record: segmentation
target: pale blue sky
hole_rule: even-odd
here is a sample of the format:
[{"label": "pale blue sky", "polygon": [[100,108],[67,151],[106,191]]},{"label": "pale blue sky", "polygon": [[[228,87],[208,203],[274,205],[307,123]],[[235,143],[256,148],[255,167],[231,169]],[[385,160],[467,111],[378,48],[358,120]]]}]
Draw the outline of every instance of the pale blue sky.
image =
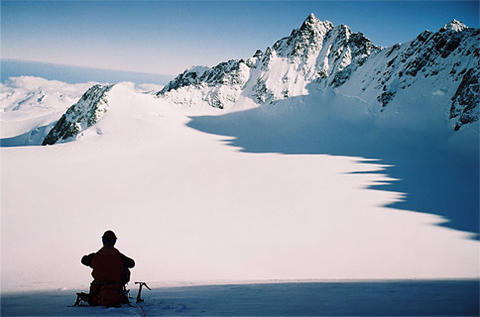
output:
[{"label": "pale blue sky", "polygon": [[170,1],[11,1],[1,0],[1,58],[36,61],[131,71],[176,74],[193,65],[211,65],[233,58],[249,58],[258,48],[263,50],[301,25],[302,21],[312,12],[321,20],[329,20],[336,24],[347,24],[355,31],[361,31],[377,45],[387,46],[410,40],[425,29],[436,30],[454,18],[472,27],[479,28],[479,6],[477,1],[403,1]]}]

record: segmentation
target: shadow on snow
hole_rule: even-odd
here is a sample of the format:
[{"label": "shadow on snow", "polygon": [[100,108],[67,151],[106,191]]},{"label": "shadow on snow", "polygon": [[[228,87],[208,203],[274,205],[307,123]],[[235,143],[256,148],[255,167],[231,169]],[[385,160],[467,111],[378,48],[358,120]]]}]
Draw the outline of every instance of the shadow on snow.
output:
[{"label": "shadow on snow", "polygon": [[[157,288],[144,294],[143,308],[147,315],[160,316],[336,316],[432,316],[436,315],[449,316],[467,315],[476,316],[479,312],[479,285],[477,280],[417,281],[333,282],[226,285],[162,288]],[[136,309],[125,305],[120,308],[90,307],[66,307],[74,302],[75,291],[57,291],[53,292],[19,293],[2,296],[1,314],[6,316],[19,315],[35,315],[84,316],[100,315],[104,316],[137,315]]]},{"label": "shadow on snow", "polygon": [[54,126],[55,122],[52,124],[38,127],[34,129],[23,134],[8,138],[4,138],[0,139],[0,147],[13,147],[36,146],[40,146],[48,133],[52,128]]},{"label": "shadow on snow", "polygon": [[385,164],[385,169],[373,173],[384,174],[396,180],[375,184],[367,188],[372,189],[405,193],[404,199],[389,204],[384,207],[434,214],[447,218],[442,226],[472,233],[472,239],[479,239],[479,214],[478,210],[479,186],[478,136],[468,139],[470,149],[466,151],[446,150],[447,139],[455,132],[443,128],[442,133],[433,123],[433,128],[429,130],[428,117],[423,126],[395,119],[395,113],[388,113],[388,107],[381,113],[371,111],[357,99],[336,95],[331,92],[314,92],[309,95],[290,98],[273,104],[266,104],[261,107],[217,116],[200,116],[190,117],[189,127],[208,133],[230,137],[223,140],[226,144],[240,148],[242,152],[259,153],[307,154],[324,154],[342,156],[359,157],[359,162],[369,162]]}]

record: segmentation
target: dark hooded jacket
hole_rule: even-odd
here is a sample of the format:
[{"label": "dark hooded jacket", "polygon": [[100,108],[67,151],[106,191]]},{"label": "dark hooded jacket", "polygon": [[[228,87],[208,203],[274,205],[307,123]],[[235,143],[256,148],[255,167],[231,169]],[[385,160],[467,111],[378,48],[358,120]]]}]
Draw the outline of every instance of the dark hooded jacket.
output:
[{"label": "dark hooded jacket", "polygon": [[130,279],[130,271],[129,269],[135,266],[134,260],[122,254],[115,248],[110,248],[102,247],[99,251],[82,257],[81,263],[92,268],[92,276],[96,282],[117,283],[126,284]]}]

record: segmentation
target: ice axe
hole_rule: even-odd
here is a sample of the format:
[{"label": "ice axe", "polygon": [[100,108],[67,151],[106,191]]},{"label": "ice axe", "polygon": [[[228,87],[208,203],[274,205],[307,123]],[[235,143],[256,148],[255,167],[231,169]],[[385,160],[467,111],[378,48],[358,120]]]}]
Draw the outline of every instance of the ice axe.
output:
[{"label": "ice axe", "polygon": [[144,285],[147,289],[151,290],[151,289],[145,282],[141,281],[142,282],[134,282],[134,283],[139,285],[139,289],[136,300],[136,303],[144,302],[144,301],[141,297],[142,286],[143,287]]},{"label": "ice axe", "polygon": [[90,295],[88,293],[82,292],[78,292],[80,293],[75,293],[77,294],[77,298],[74,304],[73,303],[73,307],[76,306],[82,306],[83,301],[84,302],[88,304]]}]

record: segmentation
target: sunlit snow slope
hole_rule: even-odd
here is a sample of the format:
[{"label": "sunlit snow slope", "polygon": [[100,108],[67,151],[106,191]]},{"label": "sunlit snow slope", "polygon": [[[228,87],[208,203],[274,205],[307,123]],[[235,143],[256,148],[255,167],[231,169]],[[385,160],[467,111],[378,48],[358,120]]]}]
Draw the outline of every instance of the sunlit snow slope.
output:
[{"label": "sunlit snow slope", "polygon": [[164,87],[126,83],[73,85],[31,77],[12,78],[0,86],[1,116],[1,272],[2,292],[22,289],[88,287],[90,270],[79,263],[82,255],[100,248],[100,235],[109,228],[117,232],[119,248],[138,262],[131,279],[163,283],[319,279],[479,278],[479,117],[479,31],[454,20],[435,32],[424,31],[413,41],[382,49],[344,25],[337,26],[309,15],[299,28],[249,59],[228,61],[212,67],[194,67],[179,75]]},{"label": "sunlit snow slope", "polygon": [[[133,84],[123,83],[111,87],[106,98],[108,108],[101,120],[81,133],[76,141],[44,146],[2,147],[1,228],[2,292],[22,289],[88,287],[90,270],[79,263],[81,255],[100,249],[100,236],[107,228],[117,232],[119,249],[136,260],[131,279],[156,282],[289,279],[479,278],[479,241],[472,238],[471,227],[437,225],[449,221],[433,201],[444,202],[442,186],[453,191],[458,212],[467,209],[466,219],[472,224],[471,205],[478,201],[478,184],[474,173],[478,165],[474,147],[464,145],[479,138],[474,125],[440,135],[420,129],[403,129],[370,115],[367,106],[355,99],[329,92],[312,90],[309,95],[255,108],[250,104],[242,104],[245,111],[227,112],[204,105],[180,106],[138,90]],[[397,166],[405,179],[393,180]],[[390,188],[387,184],[403,184],[408,186]],[[453,208],[449,199],[445,205],[450,213]]]},{"label": "sunlit snow slope", "polygon": [[315,87],[336,89],[338,93],[356,97],[363,102],[369,104],[371,112],[402,111],[399,107],[413,101],[417,104],[432,102],[435,106],[433,114],[441,113],[450,129],[459,130],[462,126],[479,120],[480,88],[479,82],[480,74],[480,30],[471,28],[456,20],[451,21],[435,32],[426,30],[411,41],[384,48],[378,47],[360,32],[354,32],[346,25],[334,26],[330,21],[320,21],[311,13],[299,27],[292,30],[291,34],[277,41],[263,52],[258,49],[251,58],[223,62],[213,67],[193,67],[184,71],[166,85],[157,95],[172,102],[189,105],[203,103],[220,108],[233,108],[246,97],[260,104],[271,103],[284,99],[308,94]]},{"label": "sunlit snow slope", "polygon": [[12,77],[5,83],[0,83],[0,106],[1,110],[0,115],[0,129],[2,145],[40,143],[45,137],[51,127],[51,123],[57,121],[64,111],[79,99],[82,93],[90,87],[93,83],[73,84],[69,84],[58,81],[48,80],[42,78],[29,76],[22,76],[20,77]]}]

